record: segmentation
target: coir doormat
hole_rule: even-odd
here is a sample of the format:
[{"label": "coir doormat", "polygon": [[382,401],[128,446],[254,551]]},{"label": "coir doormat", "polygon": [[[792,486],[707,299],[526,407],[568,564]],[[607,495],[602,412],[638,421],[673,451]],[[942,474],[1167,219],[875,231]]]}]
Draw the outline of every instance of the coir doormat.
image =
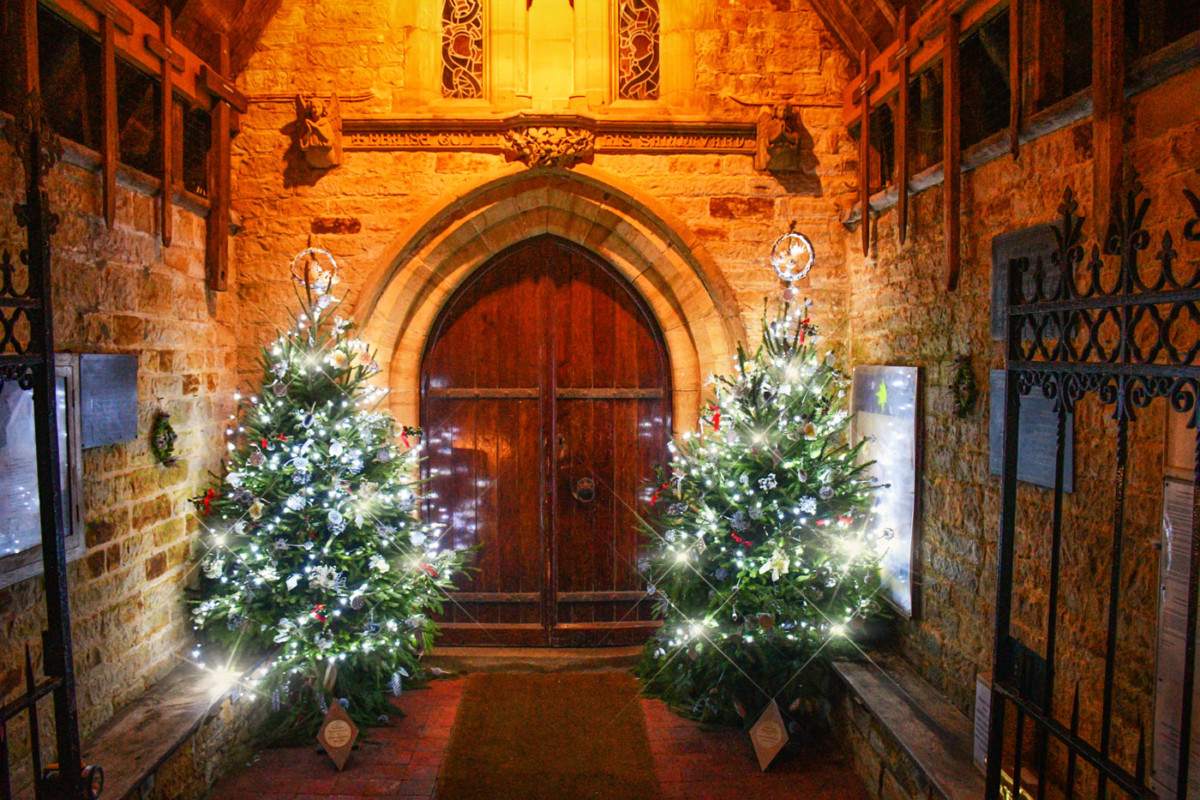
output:
[{"label": "coir doormat", "polygon": [[592,798],[611,800],[646,800],[659,795],[635,679],[623,672],[572,674],[475,674],[468,678],[438,782],[438,800],[554,800]]}]

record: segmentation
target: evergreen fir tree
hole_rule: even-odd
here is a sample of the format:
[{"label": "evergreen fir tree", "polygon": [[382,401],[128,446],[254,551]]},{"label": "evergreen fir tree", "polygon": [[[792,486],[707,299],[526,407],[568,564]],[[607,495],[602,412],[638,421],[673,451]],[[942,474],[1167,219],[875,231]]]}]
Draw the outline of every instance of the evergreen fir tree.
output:
[{"label": "evergreen fir tree", "polygon": [[705,412],[699,435],[686,434],[672,449],[671,472],[655,490],[652,516],[647,522],[652,554],[641,564],[665,625],[646,647],[639,670],[649,689],[686,714],[729,722],[752,721],[772,698],[784,711],[802,715],[814,710],[824,686],[826,658],[846,650],[857,621],[878,612],[879,560],[884,545],[868,526],[873,486],[858,458],[861,446],[848,443],[847,380],[836,368],[833,353],[819,354],[817,330],[807,317],[808,300],[802,308],[783,303],[775,320],[763,319],[763,340],[751,358],[740,346],[734,376],[716,379],[715,403]]},{"label": "evergreen fir tree", "polygon": [[386,697],[399,694],[406,678],[421,676],[419,657],[431,644],[436,629],[426,615],[440,610],[442,597],[460,563],[460,553],[440,547],[440,527],[420,522],[414,473],[419,459],[419,430],[398,426],[390,413],[377,408],[386,391],[368,384],[379,368],[365,342],[352,336],[353,324],[337,314],[338,304],[330,293],[334,275],[308,267],[300,313],[292,315],[292,326],[261,350],[261,387],[249,397],[236,397],[239,411],[230,417],[225,476],[196,501],[202,525],[202,600],[194,610],[194,624],[228,650],[275,652],[260,687],[291,727],[310,734],[332,701],[342,701],[359,723],[371,723],[391,711]]}]

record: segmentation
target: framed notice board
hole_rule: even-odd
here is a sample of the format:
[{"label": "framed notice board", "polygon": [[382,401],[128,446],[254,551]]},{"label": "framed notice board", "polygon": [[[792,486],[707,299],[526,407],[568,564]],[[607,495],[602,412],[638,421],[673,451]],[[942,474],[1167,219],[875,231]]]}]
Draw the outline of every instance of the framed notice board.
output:
[{"label": "framed notice board", "polygon": [[861,452],[864,461],[874,461],[868,472],[882,485],[876,492],[871,523],[879,534],[888,537],[889,547],[881,563],[885,596],[898,611],[911,618],[915,615],[915,589],[919,572],[916,563],[917,544],[916,527],[920,457],[920,422],[919,371],[917,367],[857,366],[853,370],[851,405],[851,438],[854,443],[867,440]]},{"label": "framed notice board", "polygon": [[[32,391],[20,388],[16,381],[5,381],[0,389],[0,518],[5,522],[0,529],[0,588],[42,574],[41,515],[37,469],[37,453],[34,437],[34,415]],[[55,373],[57,422],[66,556],[69,561],[81,557],[85,548],[82,514],[81,458],[78,367],[77,355],[57,353]]]}]

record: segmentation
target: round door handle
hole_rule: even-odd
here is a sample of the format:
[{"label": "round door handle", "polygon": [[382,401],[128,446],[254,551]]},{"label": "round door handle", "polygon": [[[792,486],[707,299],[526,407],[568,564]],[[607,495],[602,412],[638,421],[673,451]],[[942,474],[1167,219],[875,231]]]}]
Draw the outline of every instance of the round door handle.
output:
[{"label": "round door handle", "polygon": [[572,490],[572,494],[575,499],[582,503],[590,503],[595,499],[596,493],[594,480],[588,476],[577,480]]}]

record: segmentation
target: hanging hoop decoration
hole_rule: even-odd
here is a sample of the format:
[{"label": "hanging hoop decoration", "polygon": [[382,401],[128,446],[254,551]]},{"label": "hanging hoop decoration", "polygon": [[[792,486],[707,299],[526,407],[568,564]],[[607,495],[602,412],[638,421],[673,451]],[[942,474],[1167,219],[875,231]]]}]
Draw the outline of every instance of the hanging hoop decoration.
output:
[{"label": "hanging hoop decoration", "polygon": [[815,264],[815,251],[811,242],[805,235],[795,231],[795,224],[793,223],[790,230],[776,241],[771,251],[770,262],[778,276],[787,283],[791,283],[807,276]]},{"label": "hanging hoop decoration", "polygon": [[[314,293],[319,296],[329,294],[334,286],[339,280],[337,276],[339,269],[338,265],[332,254],[325,250],[311,247],[299,252],[291,262],[290,271],[294,281],[305,289],[311,298]],[[329,270],[322,268],[316,256],[322,256],[329,261]]]}]

